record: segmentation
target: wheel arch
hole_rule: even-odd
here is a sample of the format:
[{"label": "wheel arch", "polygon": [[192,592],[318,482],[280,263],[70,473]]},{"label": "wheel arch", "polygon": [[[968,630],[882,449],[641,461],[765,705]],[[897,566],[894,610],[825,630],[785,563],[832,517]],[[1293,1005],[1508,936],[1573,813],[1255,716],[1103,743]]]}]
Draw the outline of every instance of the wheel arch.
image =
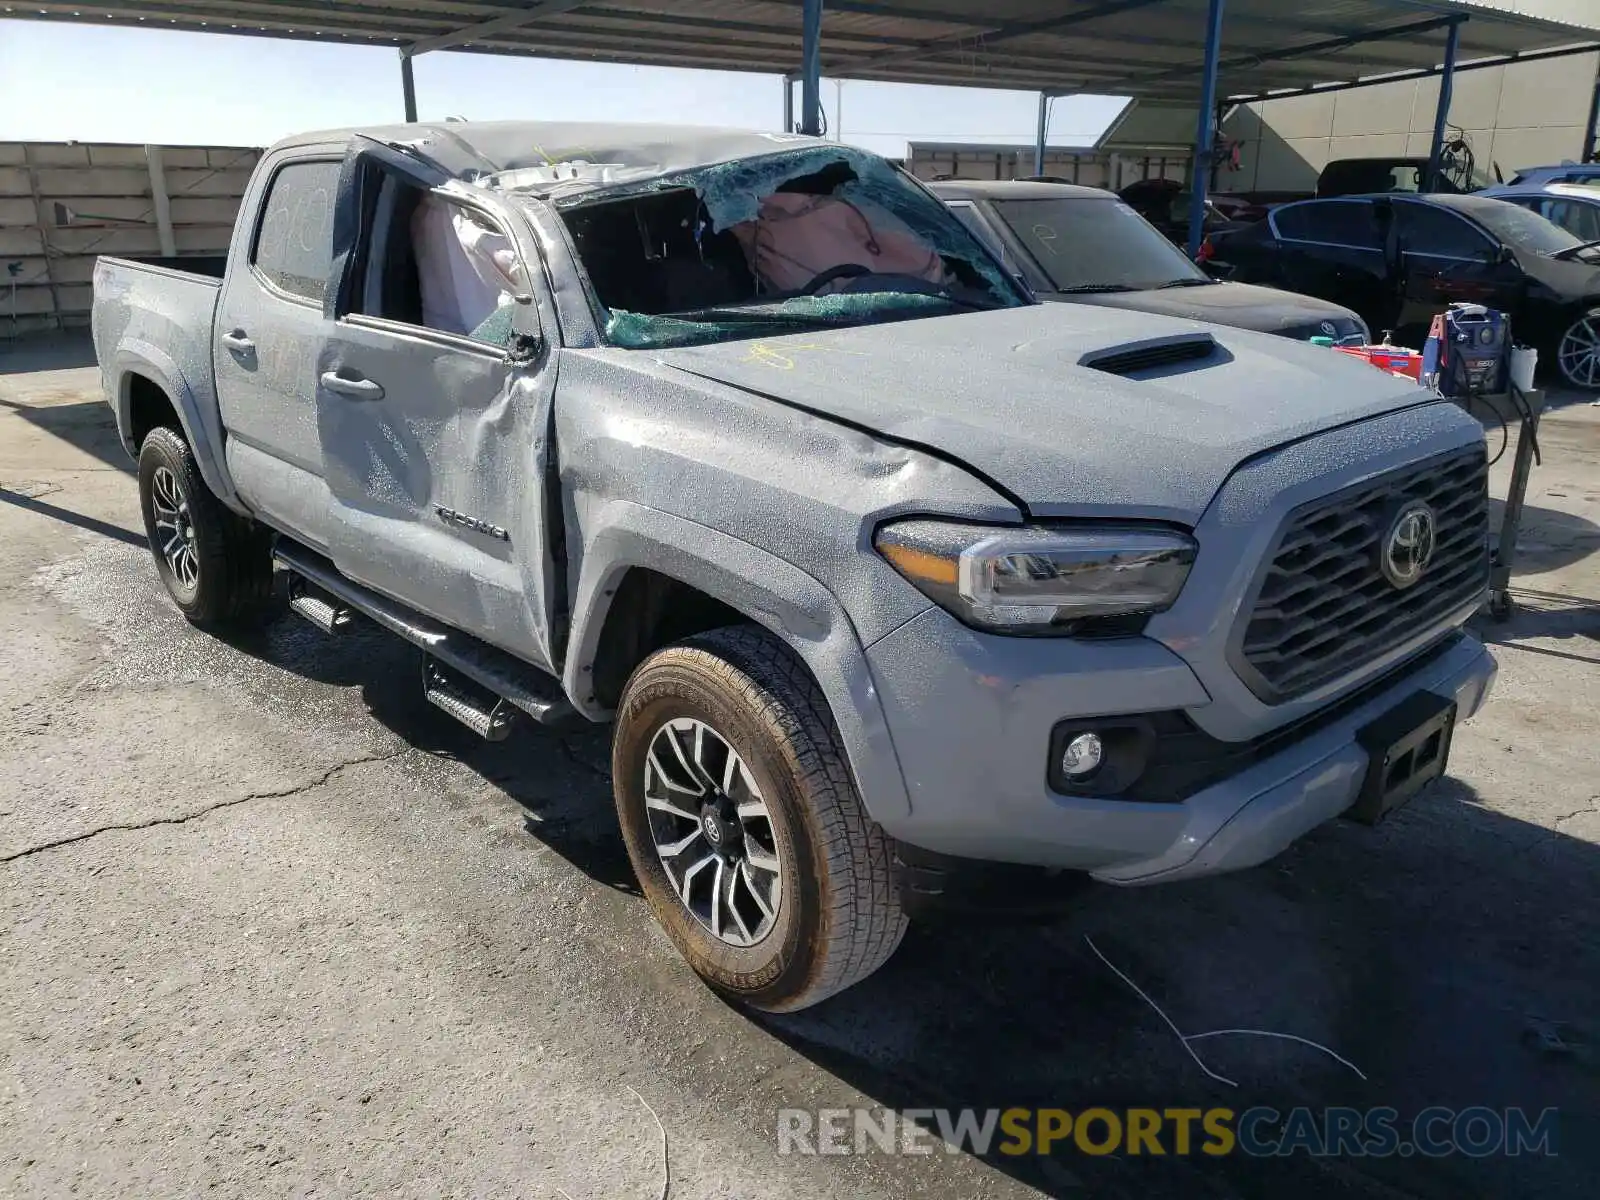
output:
[{"label": "wheel arch", "polygon": [[659,647],[690,634],[734,622],[750,622],[769,630],[801,660],[823,691],[865,807],[878,821],[910,812],[907,791],[863,649],[846,612],[828,589],[809,574],[757,546],[686,519],[627,501],[604,504],[601,519],[584,546],[563,681],[575,706],[592,720],[609,720],[621,687],[638,663]]},{"label": "wheel arch", "polygon": [[125,450],[136,457],[144,437],[156,424],[147,423],[169,413],[175,421],[178,431],[191,448],[204,483],[225,506],[241,514],[245,513],[221,459],[222,447],[203,434],[208,427],[202,416],[201,400],[181,368],[166,351],[150,343],[137,339],[123,342],[113,360],[115,407],[118,431]]}]

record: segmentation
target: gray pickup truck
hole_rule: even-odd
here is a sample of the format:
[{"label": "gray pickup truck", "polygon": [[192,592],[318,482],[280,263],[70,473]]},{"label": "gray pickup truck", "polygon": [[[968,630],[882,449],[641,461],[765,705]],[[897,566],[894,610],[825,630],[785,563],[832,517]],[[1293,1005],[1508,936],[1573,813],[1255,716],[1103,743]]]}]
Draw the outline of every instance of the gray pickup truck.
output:
[{"label": "gray pickup truck", "polygon": [[1353,360],[1279,337],[1114,309],[1038,304],[928,191],[879,157],[807,137],[699,129],[456,123],[314,133],[277,144],[259,162],[220,278],[106,257],[95,270],[94,332],[106,395],[131,455],[155,565],[174,602],[199,626],[268,619],[273,596],[332,635],[370,621],[419,646],[427,698],[489,739],[533,722],[612,722],[614,796],[627,849],[653,912],[696,971],[722,992],[769,1011],[801,1009],[863,978],[891,956],[918,905],[978,862],[1072,869],[1124,885],[1184,879],[1259,864],[1331,817],[1375,820],[1444,771],[1453,728],[1485,701],[1496,665],[1464,626],[1486,593],[1485,439],[1459,409]]}]

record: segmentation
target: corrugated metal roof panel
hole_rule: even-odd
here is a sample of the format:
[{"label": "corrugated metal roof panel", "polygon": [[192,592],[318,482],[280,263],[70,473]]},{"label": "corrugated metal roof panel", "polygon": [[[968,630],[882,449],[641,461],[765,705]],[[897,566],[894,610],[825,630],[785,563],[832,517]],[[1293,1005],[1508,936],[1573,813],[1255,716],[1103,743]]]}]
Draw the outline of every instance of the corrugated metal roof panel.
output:
[{"label": "corrugated metal roof panel", "polygon": [[[402,46],[500,22],[457,48],[478,52],[784,73],[797,71],[801,54],[801,0],[704,0],[691,6],[668,0],[278,0],[112,0],[88,8],[79,0],[30,0],[0,7],[0,17],[85,22]],[[832,76],[907,82],[1124,94],[1151,99],[1192,99],[1198,88],[1207,0],[986,0],[981,9],[967,0],[824,0],[823,69]],[[1434,67],[1442,55],[1444,18],[1464,15],[1462,61],[1600,42],[1600,5],[1539,6],[1535,0],[1296,0],[1229,0],[1225,16],[1221,95],[1253,94]],[[1565,24],[1530,15],[1533,9],[1571,14],[1582,7],[1593,13]]]}]

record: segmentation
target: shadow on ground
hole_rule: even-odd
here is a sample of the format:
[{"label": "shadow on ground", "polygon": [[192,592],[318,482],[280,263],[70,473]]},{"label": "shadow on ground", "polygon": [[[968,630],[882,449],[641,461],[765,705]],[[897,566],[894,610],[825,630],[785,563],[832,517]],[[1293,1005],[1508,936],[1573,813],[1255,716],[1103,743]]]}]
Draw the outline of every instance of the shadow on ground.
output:
[{"label": "shadow on ground", "polygon": [[96,356],[92,341],[87,331],[4,340],[0,342],[0,376],[29,373],[37,371],[70,369],[96,366]]},{"label": "shadow on ground", "polygon": [[[1194,1108],[1395,1107],[1404,1121],[1428,1106],[1559,1109],[1558,1157],[1326,1159],[1087,1156],[1069,1146],[1046,1158],[983,1155],[995,1168],[1053,1197],[1461,1197],[1588,1196],[1600,1157],[1600,1064],[1594,1049],[1594,981],[1600,978],[1600,848],[1484,808],[1470,787],[1449,779],[1375,829],[1335,822],[1268,866],[1222,879],[1150,889],[1081,888],[1069,913],[1053,920],[947,918],[913,927],[899,955],[878,975],[814,1011],[753,1019],[790,1047],[887,1108]],[[332,640],[287,615],[235,647],[270,664],[334,687],[359,687],[371,715],[416,748],[460,762],[524,808],[526,832],[607,888],[637,892],[612,813],[605,732],[530,730],[499,745],[482,742],[421,699],[417,652],[372,628]],[[1088,938],[1186,1033],[1253,1028],[1308,1039],[1344,1057],[1353,1068],[1299,1042],[1234,1034],[1187,1043],[1091,950]],[[1188,1049],[1235,1086],[1209,1079]]]},{"label": "shadow on ground", "polygon": [[[1512,612],[1507,620],[1495,620],[1480,616],[1474,623],[1474,631],[1485,641],[1493,645],[1512,646],[1529,653],[1600,666],[1600,603],[1593,599],[1523,587],[1511,587]],[[1562,641],[1562,646],[1534,645],[1534,641]]]},{"label": "shadow on ground", "polygon": [[136,471],[136,464],[123,447],[118,434],[114,415],[108,405],[99,400],[60,404],[26,404],[0,397],[0,405],[43,432],[70,444],[98,459],[106,465],[131,474]]},{"label": "shadow on ground", "polygon": [[[1498,1197],[1587,1195],[1600,1162],[1600,1063],[1595,1050],[1593,981],[1600,977],[1595,908],[1600,899],[1600,851],[1593,845],[1485,810],[1469,787],[1450,779],[1376,830],[1336,823],[1265,868],[1211,881],[1134,891],[1094,890],[1069,917],[1049,927],[920,928],[884,972],[819,1010],[771,1021],[781,1038],[883,1104],[897,1109],[934,1107],[1195,1108],[1393,1107],[1408,1117],[1431,1105],[1561,1109],[1557,1158],[1423,1159],[1093,1158],[1069,1147],[1048,1160],[989,1157],[994,1166],[1052,1195],[1304,1197],[1337,1196]],[[1308,1038],[1348,1059],[1366,1078],[1314,1048],[1282,1040],[1234,1034],[1187,1043],[1233,1088],[1205,1076],[1171,1028],[1091,951],[1088,938],[1186,1033],[1244,1028]]]},{"label": "shadow on ground", "polygon": [[299,618],[286,613],[257,633],[228,639],[235,649],[310,680],[342,688],[359,687],[369,714],[409,744],[435,757],[459,762],[516,801],[525,811],[524,828],[588,876],[610,888],[637,894],[637,886],[617,828],[611,799],[608,732],[585,725],[558,732],[525,722],[505,742],[488,743],[429,703],[422,693],[420,651],[370,624],[360,623],[349,633],[331,638]]}]

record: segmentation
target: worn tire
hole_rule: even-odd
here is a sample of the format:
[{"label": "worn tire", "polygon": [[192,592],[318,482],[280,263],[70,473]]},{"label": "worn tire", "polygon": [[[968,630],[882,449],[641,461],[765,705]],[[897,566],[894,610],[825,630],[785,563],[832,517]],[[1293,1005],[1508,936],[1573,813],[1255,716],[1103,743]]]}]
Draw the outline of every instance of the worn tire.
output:
[{"label": "worn tire", "polygon": [[[813,1005],[865,978],[887,961],[899,945],[907,924],[893,872],[891,842],[862,808],[826,702],[807,670],[780,641],[762,629],[741,626],[714,630],[652,654],[632,675],[619,705],[613,748],[613,786],[624,838],[645,897],[658,921],[696,973],[721,993],[767,1011],[794,1011]],[[734,946],[718,939],[681,900],[658,856],[645,803],[645,763],[653,738],[668,722],[685,716],[707,723],[742,757],[766,801],[781,874],[782,897],[770,932],[752,946]]]},{"label": "worn tire", "polygon": [[[179,434],[164,426],[148,432],[141,446],[138,461],[139,498],[146,533],[159,576],[169,595],[188,620],[201,627],[239,626],[259,619],[268,607],[272,592],[272,568],[269,539],[262,529],[226,508],[205,485],[190,447]],[[192,549],[198,573],[191,584],[182,580],[162,550],[173,534],[157,530],[157,475],[166,471],[187,506],[186,515],[193,532]]]}]

